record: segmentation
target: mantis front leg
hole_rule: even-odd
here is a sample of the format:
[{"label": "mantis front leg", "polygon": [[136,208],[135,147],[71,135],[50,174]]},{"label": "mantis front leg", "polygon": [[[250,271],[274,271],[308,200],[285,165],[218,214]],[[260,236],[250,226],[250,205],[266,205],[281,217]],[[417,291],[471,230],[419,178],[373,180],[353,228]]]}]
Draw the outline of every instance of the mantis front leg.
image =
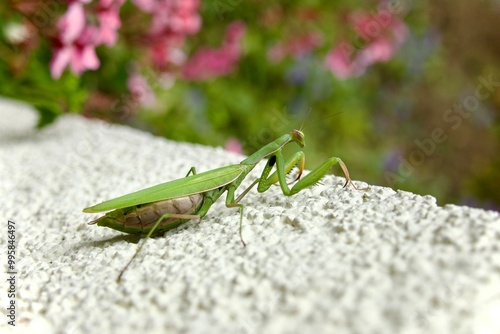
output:
[{"label": "mantis front leg", "polygon": [[[300,178],[303,168],[305,160],[305,156],[303,152],[298,152],[289,160],[285,164],[282,151],[278,150],[275,155],[271,156],[263,172],[258,184],[258,192],[264,192],[274,183],[279,182],[281,188],[284,195],[289,196],[293,195],[299,192],[303,189],[315,184],[326,175],[326,174],[332,167],[334,165],[338,163],[342,169],[346,178],[345,188],[350,183],[355,189],[360,190],[351,181],[347,167],[341,159],[336,157],[332,157],[316,168],[303,178]],[[298,163],[300,163],[298,181],[291,189],[286,181],[286,174]],[[276,171],[270,176],[268,176],[274,165],[276,163]]]}]

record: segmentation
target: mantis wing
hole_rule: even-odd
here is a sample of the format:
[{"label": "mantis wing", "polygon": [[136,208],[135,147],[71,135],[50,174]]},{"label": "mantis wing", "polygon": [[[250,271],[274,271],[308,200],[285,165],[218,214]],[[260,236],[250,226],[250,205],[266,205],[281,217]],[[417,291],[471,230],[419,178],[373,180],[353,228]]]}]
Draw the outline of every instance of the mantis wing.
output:
[{"label": "mantis wing", "polygon": [[118,209],[158,201],[187,196],[194,194],[206,192],[226,185],[232,182],[248,170],[246,165],[230,165],[213,170],[160,184],[106,201],[88,208],[83,209],[83,212],[89,213],[93,213]]}]

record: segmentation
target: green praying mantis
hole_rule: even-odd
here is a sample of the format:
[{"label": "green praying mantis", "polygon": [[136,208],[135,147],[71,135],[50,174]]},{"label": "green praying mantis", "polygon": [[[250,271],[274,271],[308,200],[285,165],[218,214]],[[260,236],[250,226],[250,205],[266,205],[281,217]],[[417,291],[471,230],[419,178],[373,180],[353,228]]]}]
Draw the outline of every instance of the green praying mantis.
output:
[{"label": "green praying mantis", "polygon": [[[301,177],[304,169],[305,156],[303,151],[296,152],[288,161],[284,160],[282,151],[283,147],[290,143],[295,143],[301,148],[305,148],[305,140],[304,133],[300,130],[293,130],[264,146],[240,163],[197,174],[195,167],[191,168],[185,178],[178,179],[141,190],[83,209],[84,213],[94,213],[110,211],[103,216],[89,223],[112,228],[123,232],[145,236],[146,240],[140,245],[135,253],[118,277],[118,281],[140,251],[148,237],[164,233],[190,220],[203,218],[222,194],[227,191],[226,200],[226,208],[239,208],[240,217],[239,234],[241,242],[245,246],[242,234],[243,210],[245,206],[239,202],[256,184],[258,192],[265,192],[272,185],[278,182],[284,195],[291,196],[316,183],[326,175],[333,165],[339,164],[342,169],[346,179],[344,188],[349,184],[359,190],[351,181],[347,167],[340,158],[332,157],[303,177]],[[242,182],[258,163],[264,159],[268,160],[260,177],[253,181],[251,185],[235,198],[235,192]],[[298,176],[293,180],[291,189],[286,179],[287,174],[296,164],[299,168]],[[269,176],[275,165],[277,169]]]}]

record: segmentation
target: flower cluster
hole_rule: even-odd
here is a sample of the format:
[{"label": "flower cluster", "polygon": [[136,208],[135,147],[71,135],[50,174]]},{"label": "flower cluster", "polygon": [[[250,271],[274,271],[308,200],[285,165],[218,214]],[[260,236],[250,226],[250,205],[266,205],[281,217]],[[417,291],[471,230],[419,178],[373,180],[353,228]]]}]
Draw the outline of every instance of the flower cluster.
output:
[{"label": "flower cluster", "polygon": [[201,24],[201,18],[198,13],[199,5],[199,0],[133,0],[134,4],[143,11],[152,15],[151,25],[147,34],[147,46],[150,52],[153,65],[160,70],[166,70],[169,63],[176,65],[180,65],[185,61],[186,57],[181,48],[187,35],[195,34],[200,30]]},{"label": "flower cluster", "polygon": [[[95,52],[96,46],[103,44],[110,46],[114,45],[117,39],[117,30],[120,26],[119,11],[121,6],[125,0],[100,0],[94,6],[87,8],[91,0],[70,0],[68,8],[66,12],[59,20],[57,26],[59,33],[55,41],[54,54],[50,66],[52,77],[59,78],[64,70],[68,65],[75,74],[80,74],[88,69],[97,69],[100,65],[99,60]],[[92,17],[98,24],[90,24]]]},{"label": "flower cluster", "polygon": [[152,108],[156,103],[156,97],[152,89],[144,76],[135,71],[127,78],[127,87],[131,95],[130,98],[131,98],[130,103],[135,103],[136,102],[143,106],[147,108]]},{"label": "flower cluster", "polygon": [[184,66],[183,69],[183,77],[188,80],[206,80],[215,77],[229,74],[234,70],[241,55],[241,47],[240,42],[245,32],[245,25],[241,22],[233,22],[227,28],[224,41],[221,47],[216,49],[212,48],[202,48],[192,56]]},{"label": "flower cluster", "polygon": [[350,20],[354,27],[358,37],[352,44],[345,41],[340,43],[329,52],[325,60],[325,64],[331,71],[336,76],[341,79],[363,75],[367,68],[375,63],[388,61],[399,48],[406,38],[408,34],[408,30],[404,23],[396,16],[386,10],[383,10],[374,15],[361,11],[355,12],[350,16]]},{"label": "flower cluster", "polygon": [[295,36],[283,42],[278,43],[271,48],[268,53],[268,57],[271,61],[276,62],[281,61],[284,57],[288,56],[299,57],[309,52],[320,45],[321,45],[322,41],[322,36],[317,33],[306,33],[301,35]]},{"label": "flower cluster", "polygon": [[[141,32],[141,42],[149,53],[149,62],[159,73],[172,73],[174,68],[186,80],[204,80],[229,74],[234,70],[241,56],[241,45],[240,41],[245,33],[245,25],[240,22],[233,22],[228,26],[222,46],[218,48],[203,47],[188,59],[182,48],[187,36],[199,33],[202,22],[198,12],[200,5],[199,0],[131,0],[140,10],[151,16],[151,22],[146,32]],[[59,78],[67,66],[78,75],[89,69],[96,69],[101,65],[94,49],[100,45],[113,46],[117,40],[117,32],[121,25],[119,11],[125,0],[68,0],[68,9],[57,22],[58,34],[54,42],[54,52],[50,66],[52,77]],[[348,18],[358,37],[352,42],[343,41],[331,49],[325,59],[325,65],[336,77],[343,79],[362,75],[368,67],[375,63],[389,60],[407,37],[408,30],[402,21],[387,10],[381,10],[374,14],[362,11],[353,12]],[[274,45],[268,52],[268,59],[273,62],[278,62],[287,56],[298,57],[323,45],[323,37],[317,32],[305,32]],[[131,83],[138,83],[137,77],[133,77]]]}]

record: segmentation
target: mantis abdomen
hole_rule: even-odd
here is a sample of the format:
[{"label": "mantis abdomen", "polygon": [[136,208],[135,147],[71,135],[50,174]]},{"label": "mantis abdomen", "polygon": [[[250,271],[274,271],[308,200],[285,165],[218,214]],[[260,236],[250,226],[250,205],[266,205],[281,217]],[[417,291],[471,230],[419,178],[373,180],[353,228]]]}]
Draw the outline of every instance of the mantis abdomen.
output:
[{"label": "mantis abdomen", "polygon": [[191,219],[183,216],[191,216],[196,214],[203,203],[204,193],[193,194],[193,195],[144,204],[115,210],[108,213],[104,216],[92,222],[95,225],[109,227],[126,233],[146,235],[160,218],[164,217],[156,229],[153,235],[161,234],[182,224]]}]

